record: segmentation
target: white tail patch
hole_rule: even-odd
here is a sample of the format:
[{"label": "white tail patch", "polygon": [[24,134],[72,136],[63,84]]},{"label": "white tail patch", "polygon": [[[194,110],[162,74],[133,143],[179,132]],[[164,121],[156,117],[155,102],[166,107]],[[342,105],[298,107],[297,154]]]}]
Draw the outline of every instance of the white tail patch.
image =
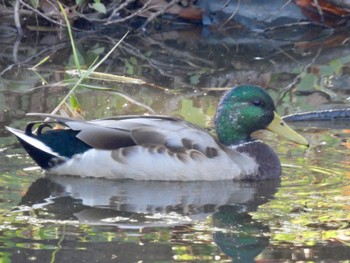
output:
[{"label": "white tail patch", "polygon": [[6,126],[5,127],[6,129],[12,133],[17,137],[21,139],[27,143],[40,150],[49,154],[53,155],[57,157],[60,157],[60,155],[52,150],[52,149],[37,139],[33,137],[26,135],[23,131]]}]

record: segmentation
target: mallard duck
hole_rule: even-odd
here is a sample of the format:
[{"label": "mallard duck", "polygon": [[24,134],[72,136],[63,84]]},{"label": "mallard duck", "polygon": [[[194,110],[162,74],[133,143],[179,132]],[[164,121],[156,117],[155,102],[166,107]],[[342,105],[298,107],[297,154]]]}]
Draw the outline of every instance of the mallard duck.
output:
[{"label": "mallard duck", "polygon": [[[7,127],[18,139],[24,148],[40,167],[52,173],[58,174],[77,175],[83,177],[100,177],[113,179],[158,180],[186,181],[201,180],[260,180],[278,178],[281,174],[281,165],[278,157],[270,147],[260,141],[252,139],[251,135],[255,130],[266,129],[281,135],[299,144],[308,145],[307,140],[290,128],[286,124],[276,112],[273,101],[266,91],[257,86],[243,85],[234,87],[223,96],[219,102],[214,120],[217,138],[213,136],[205,130],[181,119],[165,116],[121,116],[87,121],[46,114],[30,114],[44,117],[48,120],[29,123],[24,131]],[[62,128],[51,128],[58,123]]]}]

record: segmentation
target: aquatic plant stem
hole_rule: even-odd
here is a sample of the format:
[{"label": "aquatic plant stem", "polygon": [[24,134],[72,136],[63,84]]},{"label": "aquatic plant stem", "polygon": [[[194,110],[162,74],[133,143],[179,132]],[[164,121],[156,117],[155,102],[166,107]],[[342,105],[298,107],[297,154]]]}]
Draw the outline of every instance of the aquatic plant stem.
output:
[{"label": "aquatic plant stem", "polygon": [[89,76],[104,60],[108,58],[108,57],[119,45],[124,39],[127,36],[128,32],[115,44],[115,45],[97,64],[88,70],[81,74],[81,76],[70,91],[68,93],[58,105],[52,112],[51,114],[56,114],[62,105],[68,100],[71,95],[83,80]]},{"label": "aquatic plant stem", "polygon": [[61,245],[66,235],[66,230],[67,226],[65,225],[63,225],[62,228],[62,234],[59,240],[58,239],[57,247],[53,252],[51,256],[51,260],[50,263],[54,263],[56,258],[56,254],[62,249],[62,245]]},{"label": "aquatic plant stem", "polygon": [[65,24],[66,23],[69,36],[71,43],[73,54],[74,61],[76,68],[77,66],[78,71],[80,71],[80,65],[78,57],[75,46],[75,43],[73,37],[72,32],[68,18],[64,9],[60,2],[58,2],[59,6],[65,20]]},{"label": "aquatic plant stem", "polygon": [[72,46],[74,61],[78,71],[80,73],[80,77],[77,81],[73,87],[58,105],[51,113],[52,114],[56,114],[62,106],[69,98],[82,81],[86,78],[100,66],[111,54],[120,44],[125,38],[128,35],[129,31],[124,34],[124,35],[114,46],[99,62],[92,66],[87,70],[83,72],[81,72],[80,67],[78,56],[76,50],[72,33],[69,21],[63,7],[60,3],[58,3],[65,20],[67,27]]}]

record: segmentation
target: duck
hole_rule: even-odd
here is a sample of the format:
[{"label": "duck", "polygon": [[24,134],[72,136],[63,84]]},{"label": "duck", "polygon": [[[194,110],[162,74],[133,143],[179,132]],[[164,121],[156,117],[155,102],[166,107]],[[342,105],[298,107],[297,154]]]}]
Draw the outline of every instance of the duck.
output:
[{"label": "duck", "polygon": [[308,146],[308,141],[301,135],[288,126],[277,113],[273,100],[263,88],[252,85],[238,85],[226,92],[219,101],[214,118],[215,134],[211,133],[205,129],[179,118],[159,115],[134,115],[110,117],[93,120],[83,120],[42,113],[31,113],[27,115],[39,117],[45,119],[28,123],[24,131],[15,128],[5,127],[8,131],[15,135],[28,154],[39,166],[50,174],[76,176],[93,178],[172,181],[259,180],[275,179],[281,176],[282,170],[280,161],[276,153],[266,144],[252,137],[252,132],[265,129],[277,134],[295,143]]}]

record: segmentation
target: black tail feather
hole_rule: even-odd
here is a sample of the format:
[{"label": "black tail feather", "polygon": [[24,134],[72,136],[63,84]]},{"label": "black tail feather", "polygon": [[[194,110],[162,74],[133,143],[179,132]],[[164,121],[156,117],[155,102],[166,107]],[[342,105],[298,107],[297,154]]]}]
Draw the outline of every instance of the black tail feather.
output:
[{"label": "black tail feather", "polygon": [[23,147],[32,159],[42,168],[46,170],[50,169],[53,165],[57,163],[58,159],[64,161],[61,158],[47,152],[41,150],[28,143],[24,140],[16,136],[19,141]]}]

